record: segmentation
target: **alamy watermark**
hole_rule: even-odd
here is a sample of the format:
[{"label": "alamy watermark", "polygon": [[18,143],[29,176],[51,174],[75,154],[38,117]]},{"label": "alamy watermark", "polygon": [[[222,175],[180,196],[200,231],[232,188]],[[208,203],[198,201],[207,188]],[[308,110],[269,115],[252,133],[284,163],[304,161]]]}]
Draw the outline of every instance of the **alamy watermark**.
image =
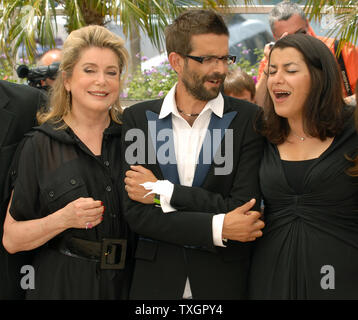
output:
[{"label": "alamy watermark", "polygon": [[[329,265],[323,265],[320,270],[320,272],[324,276],[321,278],[320,285],[323,290],[334,290],[335,288],[335,270],[333,266]],[[35,270],[33,266],[29,265],[25,265],[21,267],[20,273],[25,275],[20,279],[20,285],[23,290],[35,289]]]},{"label": "alamy watermark", "polygon": [[[163,165],[172,164],[177,164],[178,161],[187,155],[178,155],[178,160],[175,153],[173,130],[167,128],[156,131],[156,121],[148,121],[148,127],[147,140],[144,132],[140,129],[134,128],[127,131],[125,137],[125,141],[128,142],[134,141],[125,149],[125,159],[128,164],[159,164]],[[196,164],[200,163],[206,165],[215,164],[214,175],[226,175],[231,174],[233,167],[233,129],[225,129],[225,135],[221,129],[214,129],[211,131],[207,130],[202,146],[202,149],[199,157],[197,157]],[[222,154],[222,146],[224,146],[224,154]],[[160,146],[157,148],[158,141]],[[147,151],[147,146],[149,146]],[[146,158],[148,159],[146,163]]]},{"label": "alamy watermark", "polygon": [[331,6],[327,9],[327,13],[322,17],[321,24],[322,29],[332,29],[337,27],[338,22],[335,15],[335,10],[333,6]]},{"label": "alamy watermark", "polygon": [[331,289],[331,290],[335,289],[335,270],[333,266],[329,265],[325,265],[321,267],[320,273],[325,275],[321,278],[320,285],[323,290],[326,290]]},{"label": "alamy watermark", "polygon": [[23,290],[34,289],[35,289],[35,270],[33,266],[29,265],[25,265],[21,267],[20,273],[25,275],[21,278],[20,285]]}]

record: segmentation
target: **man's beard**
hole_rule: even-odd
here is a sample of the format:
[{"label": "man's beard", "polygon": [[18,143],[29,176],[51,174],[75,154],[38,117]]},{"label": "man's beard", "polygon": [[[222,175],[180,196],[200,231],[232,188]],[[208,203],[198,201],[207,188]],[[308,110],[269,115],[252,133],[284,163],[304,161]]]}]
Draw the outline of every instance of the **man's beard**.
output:
[{"label": "man's beard", "polygon": [[[194,97],[199,100],[204,101],[208,101],[213,99],[217,97],[220,92],[221,92],[226,75],[216,72],[210,75],[206,76],[201,76],[194,72],[189,70],[186,66],[182,79],[182,81],[187,91]],[[221,81],[220,87],[214,87],[210,89],[205,88],[204,83],[211,80],[217,80]]]}]

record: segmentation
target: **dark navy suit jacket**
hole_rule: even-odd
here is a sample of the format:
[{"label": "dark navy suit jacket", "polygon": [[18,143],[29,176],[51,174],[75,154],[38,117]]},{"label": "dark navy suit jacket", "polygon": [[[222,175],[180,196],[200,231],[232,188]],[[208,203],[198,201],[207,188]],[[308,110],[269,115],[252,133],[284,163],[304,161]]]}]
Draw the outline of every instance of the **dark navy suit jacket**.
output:
[{"label": "dark navy suit jacket", "polygon": [[[172,123],[171,114],[162,119],[158,119],[163,100],[145,102],[126,108],[123,117],[123,133],[124,151],[133,150],[136,145],[139,153],[145,151],[145,157],[137,153],[136,164],[140,164],[151,170],[158,179],[171,181],[175,185],[170,204],[179,211],[164,214],[160,208],[153,205],[146,205],[130,200],[125,191],[124,196],[124,214],[131,228],[140,235],[135,255],[136,263],[130,298],[135,299],[181,299],[184,291],[185,283],[188,276],[194,299],[236,299],[245,298],[247,293],[247,279],[252,243],[228,241],[225,248],[214,246],[212,232],[212,218],[214,214],[226,213],[254,198],[258,199],[255,210],[259,209],[260,195],[258,174],[260,161],[262,156],[263,138],[254,130],[254,123],[257,119],[258,107],[245,101],[224,96],[224,113],[222,119],[212,113],[207,136],[212,148],[210,162],[202,147],[192,187],[181,186],[175,162],[175,150],[171,132]],[[224,174],[218,174],[226,165],[216,159],[217,152],[229,152],[232,160],[232,169]],[[140,129],[143,135],[139,140],[130,138],[135,129]],[[129,170],[128,155],[123,152],[124,171]],[[157,135],[164,130],[167,136],[163,141]],[[167,149],[167,154],[159,156],[163,149]],[[153,162],[153,152],[158,156]],[[163,163],[163,157],[167,159],[169,163]]]}]

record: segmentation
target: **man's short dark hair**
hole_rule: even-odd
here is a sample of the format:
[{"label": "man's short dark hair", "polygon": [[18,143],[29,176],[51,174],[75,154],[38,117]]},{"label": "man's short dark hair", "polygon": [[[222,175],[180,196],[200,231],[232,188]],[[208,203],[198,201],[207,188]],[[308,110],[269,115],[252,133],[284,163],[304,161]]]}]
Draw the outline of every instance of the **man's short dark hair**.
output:
[{"label": "man's short dark hair", "polygon": [[195,9],[184,12],[174,20],[172,24],[167,27],[165,31],[167,55],[174,52],[184,55],[191,53],[192,49],[191,43],[191,39],[193,35],[207,34],[212,33],[218,35],[229,35],[228,29],[222,17],[217,13],[212,10]]}]

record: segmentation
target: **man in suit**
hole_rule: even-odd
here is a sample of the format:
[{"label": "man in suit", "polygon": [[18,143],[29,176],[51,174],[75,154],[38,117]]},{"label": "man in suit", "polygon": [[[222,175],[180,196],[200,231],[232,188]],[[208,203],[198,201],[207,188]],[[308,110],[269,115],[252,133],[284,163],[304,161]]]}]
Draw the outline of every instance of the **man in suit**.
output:
[{"label": "man in suit", "polygon": [[[136,261],[130,299],[236,299],[245,298],[252,241],[261,236],[264,224],[260,219],[260,213],[249,209],[259,209],[260,197],[258,175],[259,163],[262,156],[262,138],[254,131],[254,123],[258,110],[257,106],[245,101],[223,96],[220,92],[230,63],[236,59],[228,54],[228,30],[220,15],[209,10],[189,10],[178,17],[166,30],[166,42],[168,57],[171,65],[178,75],[178,81],[164,99],[141,103],[126,109],[123,116],[124,168],[126,172],[124,202],[124,214],[131,228],[140,235],[135,255]],[[149,191],[153,194],[142,198]],[[129,166],[141,163],[145,166]]]},{"label": "man in suit", "polygon": [[[0,235],[2,240],[4,220],[10,196],[12,180],[16,178],[16,168],[11,166],[17,146],[24,136],[32,127],[36,125],[36,112],[45,102],[45,98],[43,94],[40,90],[24,85],[16,84],[0,80]],[[1,241],[0,248],[0,299],[22,299],[25,291],[21,289],[20,282],[22,274],[20,272],[22,266],[28,264],[28,259],[29,255],[25,253],[21,253],[13,255],[9,255],[4,248]]]}]

